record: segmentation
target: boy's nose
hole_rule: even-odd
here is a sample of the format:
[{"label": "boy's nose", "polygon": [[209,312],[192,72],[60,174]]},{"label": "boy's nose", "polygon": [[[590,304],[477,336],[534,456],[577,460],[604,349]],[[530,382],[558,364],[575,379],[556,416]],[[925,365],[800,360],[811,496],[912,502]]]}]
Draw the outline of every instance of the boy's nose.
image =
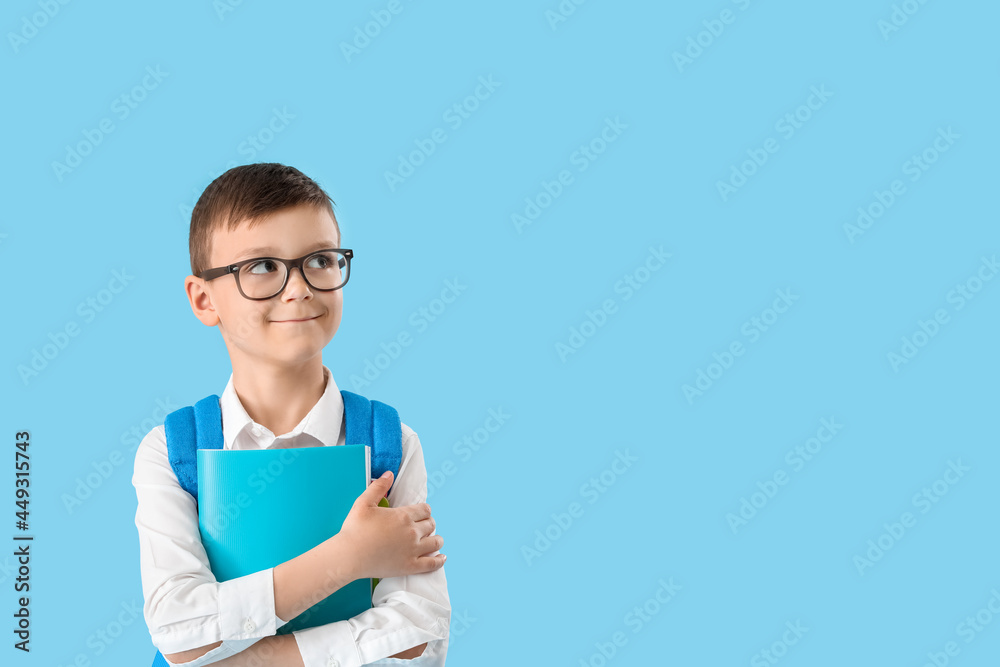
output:
[{"label": "boy's nose", "polygon": [[304,276],[300,267],[292,269],[287,279],[287,283],[281,297],[287,299],[299,298],[306,295],[311,295],[311,291],[307,282],[305,281]]}]

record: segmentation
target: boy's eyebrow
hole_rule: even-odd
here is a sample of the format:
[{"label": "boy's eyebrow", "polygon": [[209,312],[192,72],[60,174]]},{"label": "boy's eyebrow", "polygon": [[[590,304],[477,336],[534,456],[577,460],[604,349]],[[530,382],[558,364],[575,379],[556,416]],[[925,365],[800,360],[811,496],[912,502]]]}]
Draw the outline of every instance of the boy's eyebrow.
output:
[{"label": "boy's eyebrow", "polygon": [[[268,257],[276,256],[276,252],[274,248],[269,246],[263,247],[256,247],[245,249],[238,253],[234,261],[238,261],[245,258]],[[307,254],[313,251],[328,248],[334,248],[338,246],[332,241],[321,241],[308,246],[303,254]]]}]

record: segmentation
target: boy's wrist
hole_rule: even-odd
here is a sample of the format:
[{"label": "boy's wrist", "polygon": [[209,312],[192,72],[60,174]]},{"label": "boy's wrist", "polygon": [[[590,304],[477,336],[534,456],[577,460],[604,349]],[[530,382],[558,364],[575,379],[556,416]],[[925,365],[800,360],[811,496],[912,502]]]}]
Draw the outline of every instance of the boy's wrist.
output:
[{"label": "boy's wrist", "polygon": [[346,548],[344,539],[337,534],[301,555],[273,568],[275,615],[282,619],[293,618],[356,579],[358,570],[350,549]]},{"label": "boy's wrist", "polygon": [[357,562],[356,551],[350,547],[349,543],[340,532],[321,543],[320,547],[323,551],[323,560],[325,571],[325,576],[323,584],[324,588],[332,588],[331,593],[343,586],[362,577],[360,563]]}]

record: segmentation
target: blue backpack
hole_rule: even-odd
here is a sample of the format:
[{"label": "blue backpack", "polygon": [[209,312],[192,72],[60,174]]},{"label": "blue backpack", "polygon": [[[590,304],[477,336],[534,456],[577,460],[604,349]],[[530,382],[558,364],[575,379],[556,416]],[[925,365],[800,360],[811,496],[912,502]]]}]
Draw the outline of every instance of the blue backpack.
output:
[{"label": "blue backpack", "polygon": [[[197,500],[198,494],[197,465],[196,449],[222,449],[224,444],[221,413],[218,395],[211,395],[190,406],[178,409],[166,416],[164,423],[169,462],[182,488]],[[376,480],[387,470],[392,470],[395,483],[402,457],[402,436],[400,419],[396,410],[387,404],[342,390],[346,429],[345,444],[363,444],[371,447],[371,478]],[[158,650],[153,662],[153,667],[171,667]]]}]

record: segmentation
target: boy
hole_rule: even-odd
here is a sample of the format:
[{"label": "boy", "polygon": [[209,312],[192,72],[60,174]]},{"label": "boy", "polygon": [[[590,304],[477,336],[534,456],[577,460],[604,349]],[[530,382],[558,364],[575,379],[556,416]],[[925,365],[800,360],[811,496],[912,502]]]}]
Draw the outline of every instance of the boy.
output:
[{"label": "boy", "polygon": [[[145,619],[154,643],[171,665],[354,667],[364,664],[444,665],[451,611],[443,567],[442,542],[426,502],[426,471],[417,434],[402,423],[402,457],[397,479],[388,471],[359,496],[338,534],[298,557],[268,569],[221,583],[214,578],[200,538],[196,500],[180,486],[168,459],[163,426],[154,427],[137,448],[134,473]],[[350,259],[340,249],[340,233],[328,194],[297,169],[278,164],[253,164],[230,169],[210,184],[193,209],[189,243],[192,273],[184,282],[191,308],[202,324],[219,327],[231,359],[233,373],[220,399],[225,449],[260,449],[344,445],[344,402],[328,368],[322,362],[322,351],[338,330]],[[380,577],[371,609],[351,619],[278,636],[275,630],[348,582],[362,577]],[[256,258],[271,258],[229,271],[228,266]],[[376,506],[387,491],[390,508]]]}]

